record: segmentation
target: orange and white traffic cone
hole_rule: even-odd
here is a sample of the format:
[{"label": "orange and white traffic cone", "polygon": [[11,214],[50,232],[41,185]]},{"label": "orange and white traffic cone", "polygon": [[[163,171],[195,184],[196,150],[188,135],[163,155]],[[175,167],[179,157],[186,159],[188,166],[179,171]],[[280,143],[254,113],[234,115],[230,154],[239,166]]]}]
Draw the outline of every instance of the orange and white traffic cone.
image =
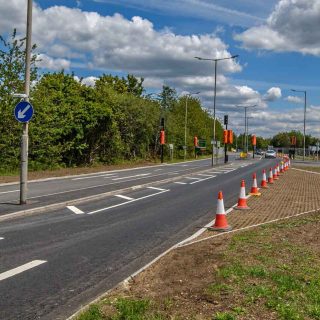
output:
[{"label": "orange and white traffic cone", "polygon": [[269,184],[273,184],[274,183],[273,178],[273,174],[272,169],[271,167],[269,173],[268,182]]},{"label": "orange and white traffic cone", "polygon": [[284,173],[284,169],[283,162],[281,162],[280,171],[280,173]]},{"label": "orange and white traffic cone", "polygon": [[274,167],[273,179],[276,180],[278,180],[279,179],[277,175],[277,169],[278,168]]},{"label": "orange and white traffic cone", "polygon": [[235,209],[242,210],[246,210],[250,209],[247,204],[247,200],[245,188],[245,181],[243,180],[242,179],[241,184],[239,196],[238,203],[236,207],[233,208]]},{"label": "orange and white traffic cone", "polygon": [[259,196],[262,194],[260,193],[259,193],[257,185],[257,181],[256,174],[255,172],[253,175],[253,184],[251,188],[250,195]]},{"label": "orange and white traffic cone", "polygon": [[261,184],[261,188],[268,188],[267,183],[266,174],[266,170],[263,170],[263,174]]},{"label": "orange and white traffic cone", "polygon": [[276,169],[277,176],[279,179],[280,175],[280,171],[279,164],[277,164]]},{"label": "orange and white traffic cone", "polygon": [[215,224],[211,227],[207,228],[210,230],[217,231],[228,231],[232,229],[230,225],[229,227],[226,217],[226,215],[224,206],[223,195],[221,190],[218,194],[218,199],[216,212],[215,219]]}]

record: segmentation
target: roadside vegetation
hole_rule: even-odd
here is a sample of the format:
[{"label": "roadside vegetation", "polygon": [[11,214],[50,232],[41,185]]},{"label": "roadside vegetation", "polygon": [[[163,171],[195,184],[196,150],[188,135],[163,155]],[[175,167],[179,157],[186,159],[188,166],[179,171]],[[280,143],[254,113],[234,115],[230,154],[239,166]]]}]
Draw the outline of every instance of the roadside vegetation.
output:
[{"label": "roadside vegetation", "polygon": [[217,320],[272,319],[289,320],[320,319],[320,248],[318,238],[320,217],[319,213],[303,218],[295,218],[281,223],[269,225],[228,237],[223,241],[219,240],[214,243],[203,243],[197,247],[180,248],[178,253],[171,253],[162,264],[159,268],[155,267],[148,274],[139,276],[131,285],[129,289],[117,289],[76,319],[79,320],[125,320],[145,320],[154,319],[161,320],[204,319]]}]

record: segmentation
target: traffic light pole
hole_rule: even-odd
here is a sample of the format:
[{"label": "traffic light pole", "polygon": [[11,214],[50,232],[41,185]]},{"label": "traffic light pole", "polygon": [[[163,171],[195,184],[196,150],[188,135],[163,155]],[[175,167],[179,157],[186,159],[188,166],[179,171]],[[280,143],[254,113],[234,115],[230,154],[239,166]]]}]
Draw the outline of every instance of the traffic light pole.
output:
[{"label": "traffic light pole", "polygon": [[[225,143],[224,147],[225,151],[224,149],[225,152],[224,163],[227,163],[228,162],[227,147],[227,145],[229,144]],[[227,131],[227,122],[225,126],[225,127]]]}]

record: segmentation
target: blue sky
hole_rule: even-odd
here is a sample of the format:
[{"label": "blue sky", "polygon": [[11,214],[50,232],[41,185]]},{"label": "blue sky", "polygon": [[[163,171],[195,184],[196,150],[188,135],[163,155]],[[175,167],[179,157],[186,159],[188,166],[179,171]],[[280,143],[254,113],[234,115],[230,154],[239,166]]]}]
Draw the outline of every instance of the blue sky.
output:
[{"label": "blue sky", "polygon": [[[79,77],[84,77],[87,84],[94,84],[94,78],[104,73],[124,75],[131,73],[145,78],[145,85],[149,92],[160,91],[163,83],[176,88],[179,93],[201,91],[201,100],[208,109],[213,107],[213,63],[192,59],[195,55],[207,58],[225,57],[239,53],[237,61],[228,60],[218,63],[217,113],[221,117],[227,113],[235,130],[239,132],[243,130],[243,114],[236,105],[258,105],[251,112],[251,131],[268,137],[279,131],[298,129],[302,130],[303,104],[289,88],[307,90],[308,98],[307,132],[320,137],[319,76],[320,39],[318,31],[320,26],[320,0],[271,0],[265,1],[245,0],[94,0],[35,0],[33,40],[38,44],[44,71],[55,71],[63,68],[68,72],[72,71]],[[0,1],[0,8],[4,18],[0,23],[0,33],[5,34],[15,27],[23,34],[25,27],[25,0]]]}]

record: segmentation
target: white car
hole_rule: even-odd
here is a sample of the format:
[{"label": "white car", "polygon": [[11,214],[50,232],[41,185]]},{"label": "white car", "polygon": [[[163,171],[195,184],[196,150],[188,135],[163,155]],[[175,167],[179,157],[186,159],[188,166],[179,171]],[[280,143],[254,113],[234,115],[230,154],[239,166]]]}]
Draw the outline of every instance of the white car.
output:
[{"label": "white car", "polygon": [[277,155],[275,150],[267,150],[265,154],[265,158],[276,158]]}]

